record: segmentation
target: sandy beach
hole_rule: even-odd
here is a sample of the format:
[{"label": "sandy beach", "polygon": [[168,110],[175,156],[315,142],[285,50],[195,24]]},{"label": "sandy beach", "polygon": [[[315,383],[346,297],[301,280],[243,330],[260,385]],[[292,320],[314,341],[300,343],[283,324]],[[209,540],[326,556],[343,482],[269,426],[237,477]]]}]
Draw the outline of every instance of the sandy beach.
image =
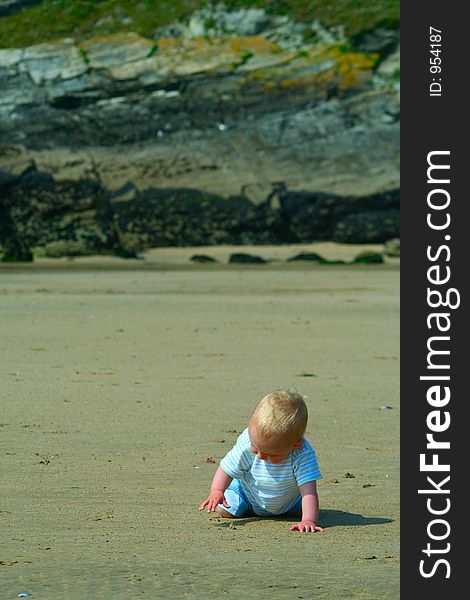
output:
[{"label": "sandy beach", "polygon": [[[232,248],[160,249],[147,252],[142,260],[127,261],[115,258],[39,259],[31,265],[4,265],[0,268],[1,364],[2,393],[0,424],[2,479],[0,585],[5,600],[28,591],[34,600],[98,598],[98,594],[125,600],[137,598],[320,599],[397,600],[399,591],[399,260],[389,260],[383,265],[324,265],[282,262],[299,251],[316,250],[330,259],[350,259],[364,247],[321,244],[242,249],[274,260],[266,265],[191,264],[190,255],[205,253],[225,261]],[[310,534],[289,531],[290,518],[226,520],[197,510],[200,502],[206,498],[217,464],[246,426],[252,407],[269,391],[294,387],[306,396],[310,414],[307,437],[315,447],[324,478],[318,484],[324,533]]]}]

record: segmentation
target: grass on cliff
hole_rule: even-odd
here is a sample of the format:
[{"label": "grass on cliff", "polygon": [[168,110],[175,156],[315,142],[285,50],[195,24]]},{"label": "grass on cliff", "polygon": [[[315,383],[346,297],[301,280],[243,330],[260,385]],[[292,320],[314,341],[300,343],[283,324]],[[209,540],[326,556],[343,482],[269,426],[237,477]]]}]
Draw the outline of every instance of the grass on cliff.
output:
[{"label": "grass on cliff", "polygon": [[[0,47],[23,47],[63,37],[73,37],[77,39],[83,39],[120,32],[136,32],[146,37],[152,38],[157,27],[188,18],[193,11],[207,4],[207,0],[44,0],[40,4],[11,16],[0,18]],[[372,2],[365,0],[276,0],[269,2],[261,0],[225,0],[225,5],[231,8],[244,7],[262,7],[276,14],[288,14],[295,20],[306,22],[318,20],[328,27],[343,25],[347,34],[351,36],[380,25],[396,26],[399,21],[399,0],[376,0]]]}]

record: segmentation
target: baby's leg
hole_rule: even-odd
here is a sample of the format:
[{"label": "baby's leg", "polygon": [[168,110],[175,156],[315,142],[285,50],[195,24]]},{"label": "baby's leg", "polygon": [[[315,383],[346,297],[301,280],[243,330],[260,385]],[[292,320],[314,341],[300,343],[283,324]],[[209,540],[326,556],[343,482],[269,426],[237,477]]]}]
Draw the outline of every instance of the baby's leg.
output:
[{"label": "baby's leg", "polygon": [[244,515],[238,515],[232,514],[223,509],[219,508],[218,507],[217,511],[220,515],[221,516],[225,518],[240,518]]},{"label": "baby's leg", "polygon": [[226,490],[225,495],[226,500],[229,507],[225,507],[222,503],[218,505],[217,510],[220,515],[225,518],[239,518],[245,516],[250,513],[251,505],[246,497],[241,484],[238,480],[234,479]]}]

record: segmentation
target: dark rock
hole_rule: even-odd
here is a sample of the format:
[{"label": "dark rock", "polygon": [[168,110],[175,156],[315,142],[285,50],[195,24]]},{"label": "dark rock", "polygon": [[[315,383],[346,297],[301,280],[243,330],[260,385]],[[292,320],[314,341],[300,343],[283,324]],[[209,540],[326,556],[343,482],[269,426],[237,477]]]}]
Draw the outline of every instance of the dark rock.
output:
[{"label": "dark rock", "polygon": [[294,242],[308,242],[326,240],[348,243],[381,243],[388,239],[397,235],[399,231],[399,190],[393,190],[362,197],[345,197],[320,192],[290,191],[283,189],[278,192],[280,207],[280,213],[283,223],[284,240]]},{"label": "dark rock", "polygon": [[399,234],[400,227],[399,220],[399,211],[395,209],[383,209],[385,210],[366,211],[355,214],[348,214],[335,223],[331,238],[333,241],[343,243],[382,243],[386,240]]},{"label": "dark rock", "polygon": [[322,264],[334,265],[338,265],[347,264],[346,261],[339,259],[335,259],[331,260],[327,259],[323,259],[319,262]]},{"label": "dark rock", "polygon": [[30,166],[20,175],[0,180],[0,216],[2,216],[0,228],[0,240],[4,246],[13,239],[21,239],[29,247],[46,247],[49,243],[58,241],[69,244],[68,248],[51,248],[52,253],[57,252],[87,254],[105,252],[111,252],[119,247],[119,242],[103,189],[99,182],[91,180],[69,181],[56,182],[50,174],[37,171],[36,166]]},{"label": "dark rock", "polygon": [[119,246],[115,248],[114,253],[116,256],[127,259],[139,259],[139,257],[136,251],[127,248],[122,246]]},{"label": "dark rock", "polygon": [[379,264],[384,262],[383,256],[381,253],[377,253],[372,251],[365,251],[360,253],[354,258],[353,263],[362,264]]},{"label": "dark rock", "polygon": [[376,28],[362,32],[352,38],[353,46],[359,51],[367,53],[379,53],[383,59],[394,51],[398,44],[400,39],[400,33],[398,28],[380,27],[376,27]]},{"label": "dark rock", "polygon": [[211,245],[225,243],[237,243],[239,238],[237,234],[243,228],[241,224],[246,217],[251,205],[245,198],[230,199],[188,188],[171,189],[149,188],[137,193],[134,199],[125,202],[111,200],[110,204],[114,223],[119,235],[130,234],[139,238],[147,246],[188,246]]},{"label": "dark rock", "polygon": [[229,263],[252,264],[259,264],[268,262],[259,256],[242,253],[235,253],[229,256]]},{"label": "dark rock", "polygon": [[323,257],[316,253],[309,253],[303,252],[301,253],[296,255],[288,259],[289,263],[291,261],[308,261],[325,262],[325,259]]},{"label": "dark rock", "polygon": [[[191,188],[148,188],[140,191],[131,181],[115,191],[107,190],[102,184],[98,172],[91,178],[55,181],[50,173],[40,171],[32,163],[18,176],[0,170],[0,241],[4,246],[12,240],[21,240],[25,247],[46,247],[49,255],[61,256],[84,255],[94,253],[113,253],[134,259],[144,248],[168,246],[200,246],[222,244],[306,243],[318,240],[331,240],[350,243],[381,243],[399,235],[399,190],[393,190],[364,197],[345,197],[320,192],[290,191],[284,186],[278,186],[265,202],[255,205],[242,195],[225,197]],[[322,260],[321,256],[303,253],[290,260]]]},{"label": "dark rock", "polygon": [[204,255],[198,254],[200,255],[195,255],[191,256],[190,260],[194,262],[203,263],[217,263],[218,261],[214,258],[210,256],[206,255]]},{"label": "dark rock", "polygon": [[326,240],[331,238],[333,207],[342,199],[337,195],[318,192],[291,192],[286,190],[285,192],[280,194],[280,210],[285,222],[285,228],[290,234],[291,241],[296,242]]},{"label": "dark rock", "polygon": [[8,239],[3,245],[3,255],[1,258],[1,262],[33,262],[33,255],[31,250],[26,243],[19,239]]}]

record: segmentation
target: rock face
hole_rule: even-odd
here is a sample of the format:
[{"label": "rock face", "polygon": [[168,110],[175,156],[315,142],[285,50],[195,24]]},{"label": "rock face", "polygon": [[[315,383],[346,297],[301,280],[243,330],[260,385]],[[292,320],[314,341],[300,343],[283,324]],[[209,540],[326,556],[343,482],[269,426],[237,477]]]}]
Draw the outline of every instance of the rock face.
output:
[{"label": "rock face", "polygon": [[375,89],[372,82],[377,56],[350,51],[339,45],[321,46],[302,51],[284,50],[262,36],[231,37],[223,39],[162,38],[156,42],[128,34],[76,43],[69,39],[22,49],[0,49],[0,140],[0,163],[4,169],[18,172],[32,161],[62,179],[76,179],[96,167],[107,187],[117,187],[132,179],[141,187],[195,187],[219,194],[237,194],[244,185],[254,200],[266,197],[258,188],[283,179],[290,188],[323,190],[343,194],[369,193],[398,185],[399,99],[393,88]]},{"label": "rock face", "polygon": [[263,10],[253,9],[223,14],[213,27],[232,32],[222,37],[209,36],[196,17],[187,24],[184,37],[170,37],[170,32],[160,31],[154,41],[130,33],[78,42],[70,38],[20,49],[0,49],[0,157],[3,223],[0,227],[0,240],[11,239],[13,231],[32,246],[67,241],[79,242],[84,252],[122,249],[131,253],[149,245],[267,242],[324,239],[343,241],[384,241],[398,235],[399,129],[399,96],[392,66],[380,72],[379,54],[373,52],[375,43],[392,56],[393,35],[386,32],[371,33],[358,41],[368,52],[358,52],[332,38],[314,46],[306,46],[294,23],[282,22],[274,34]]}]

